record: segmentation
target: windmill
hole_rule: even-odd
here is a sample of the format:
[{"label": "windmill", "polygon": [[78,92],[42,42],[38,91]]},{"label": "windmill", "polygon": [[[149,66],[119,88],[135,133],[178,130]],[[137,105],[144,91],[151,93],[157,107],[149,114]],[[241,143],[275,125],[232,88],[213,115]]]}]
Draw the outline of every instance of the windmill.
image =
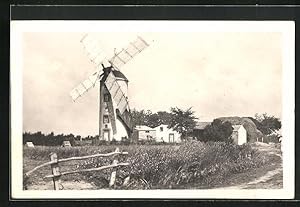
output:
[{"label": "windmill", "polygon": [[[110,141],[114,139],[118,141],[125,137],[129,138],[132,132],[132,120],[128,100],[128,80],[124,74],[120,70],[120,68],[130,61],[135,56],[149,46],[147,42],[139,36],[125,48],[124,48],[119,51],[114,50],[114,54],[110,58],[106,58],[104,52],[99,46],[99,41],[87,34],[80,40],[88,54],[90,61],[94,63],[96,70],[95,72],[71,91],[70,94],[74,102],[89,90],[94,87],[98,80],[100,81],[99,88],[99,139],[102,140]],[[105,66],[107,62],[109,66]]]}]

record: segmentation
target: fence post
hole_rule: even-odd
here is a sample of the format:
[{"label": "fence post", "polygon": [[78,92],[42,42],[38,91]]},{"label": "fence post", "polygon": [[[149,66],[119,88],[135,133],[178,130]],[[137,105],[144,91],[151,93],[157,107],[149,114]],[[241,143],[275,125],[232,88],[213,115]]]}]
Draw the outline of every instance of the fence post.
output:
[{"label": "fence post", "polygon": [[126,177],[123,183],[123,187],[125,187],[129,184],[130,176],[130,175],[127,177]]},{"label": "fence post", "polygon": [[[115,184],[117,169],[115,168],[113,168],[113,173],[112,171],[109,185],[110,188],[114,186]],[[113,165],[118,164],[118,160],[117,157],[119,155],[115,155],[114,158],[113,162],[112,163]],[[118,146],[115,151],[116,152],[120,152]]]},{"label": "fence post", "polygon": [[51,153],[50,156],[50,160],[56,163],[51,164],[51,166],[53,177],[54,190],[61,190],[59,189],[60,183],[60,171],[58,163],[58,158],[56,153]]}]

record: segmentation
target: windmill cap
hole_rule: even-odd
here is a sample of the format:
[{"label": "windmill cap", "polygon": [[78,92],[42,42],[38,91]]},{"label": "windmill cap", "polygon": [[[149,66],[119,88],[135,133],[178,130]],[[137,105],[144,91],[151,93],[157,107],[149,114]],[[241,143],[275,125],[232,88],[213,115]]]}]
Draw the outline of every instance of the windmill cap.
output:
[{"label": "windmill cap", "polygon": [[128,82],[128,80],[125,75],[121,72],[116,70],[112,70],[112,72],[117,79],[122,79]]}]

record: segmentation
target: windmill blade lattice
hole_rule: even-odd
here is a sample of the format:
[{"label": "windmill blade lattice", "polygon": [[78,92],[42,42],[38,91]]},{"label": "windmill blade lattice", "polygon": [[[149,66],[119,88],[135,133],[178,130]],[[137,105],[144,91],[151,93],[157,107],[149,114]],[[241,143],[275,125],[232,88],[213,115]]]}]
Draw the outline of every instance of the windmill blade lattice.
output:
[{"label": "windmill blade lattice", "polygon": [[[70,94],[74,102],[91,88],[96,85],[95,84],[100,78],[102,74],[100,76],[100,66],[102,70],[102,65],[106,59],[116,71],[117,70],[124,65],[129,61],[135,56],[141,52],[150,45],[138,35],[137,39],[129,44],[126,49],[122,49],[121,51],[117,53],[111,58],[107,60],[106,58],[104,54],[105,53],[101,46],[101,41],[93,37],[93,35],[86,34],[80,41],[83,45],[88,54],[90,61],[94,63],[96,67],[97,71],[95,72],[71,91]],[[127,99],[116,80],[116,79],[111,72],[106,79],[106,85],[117,104],[122,114],[126,108],[130,109],[129,108]]]},{"label": "windmill blade lattice", "polygon": [[112,97],[117,105],[117,107],[119,110],[122,115],[126,109],[130,107],[129,106],[127,99],[125,95],[112,72],[110,72],[107,77],[105,81],[105,84]]},{"label": "windmill blade lattice", "polygon": [[82,82],[70,92],[70,96],[71,96],[73,101],[76,101],[77,97],[78,98],[87,92],[90,88],[94,87],[98,79],[99,81],[100,77],[103,74],[100,74],[100,71],[97,71],[95,72],[85,80]]},{"label": "windmill blade lattice", "polygon": [[109,60],[110,64],[115,68],[118,69],[124,65],[134,57],[142,51],[149,46],[147,42],[140,37],[137,37],[137,39],[135,41],[130,43],[126,49],[122,49],[121,51],[117,53],[110,59]]},{"label": "windmill blade lattice", "polygon": [[102,48],[102,46],[101,41],[89,34],[86,34],[81,40],[80,42],[82,43],[84,48],[87,52],[87,54],[91,62],[92,62],[95,64],[96,68],[101,66],[101,65],[105,60],[105,52]]}]

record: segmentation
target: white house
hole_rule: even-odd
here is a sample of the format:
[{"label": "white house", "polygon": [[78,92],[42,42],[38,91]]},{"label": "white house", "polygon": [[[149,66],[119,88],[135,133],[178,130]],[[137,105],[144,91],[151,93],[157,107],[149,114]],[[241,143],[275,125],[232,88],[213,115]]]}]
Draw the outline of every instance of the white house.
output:
[{"label": "white house", "polygon": [[143,125],[139,125],[141,126],[136,126],[134,129],[135,138],[138,140],[148,140],[146,141],[154,140],[156,135],[156,130],[150,127]]},{"label": "white house", "polygon": [[176,131],[171,128],[168,128],[168,125],[163,125],[163,124],[154,128],[156,131],[156,142],[162,142],[173,143],[177,143],[181,142],[181,135]]},{"label": "white house", "polygon": [[232,125],[233,129],[233,131],[231,137],[232,138],[234,143],[238,145],[243,145],[241,144],[247,143],[247,132],[245,128],[244,129],[243,125]]}]

